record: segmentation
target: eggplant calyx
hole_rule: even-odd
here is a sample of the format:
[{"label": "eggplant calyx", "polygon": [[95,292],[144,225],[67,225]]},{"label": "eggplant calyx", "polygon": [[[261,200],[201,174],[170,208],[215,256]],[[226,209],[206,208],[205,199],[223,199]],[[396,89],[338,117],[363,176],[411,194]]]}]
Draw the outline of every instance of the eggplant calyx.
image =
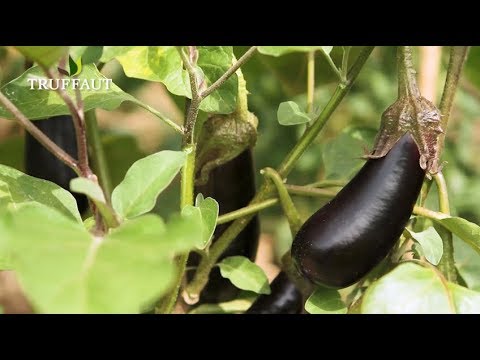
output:
[{"label": "eggplant calyx", "polygon": [[443,165],[439,163],[439,136],[444,133],[441,124],[441,115],[439,111],[432,102],[421,96],[401,96],[395,103],[388,107],[382,115],[381,127],[376,139],[372,154],[365,157],[370,158],[380,158],[385,156],[402,136],[407,132],[411,134],[420,152],[419,166],[426,171],[428,175],[438,173]]}]

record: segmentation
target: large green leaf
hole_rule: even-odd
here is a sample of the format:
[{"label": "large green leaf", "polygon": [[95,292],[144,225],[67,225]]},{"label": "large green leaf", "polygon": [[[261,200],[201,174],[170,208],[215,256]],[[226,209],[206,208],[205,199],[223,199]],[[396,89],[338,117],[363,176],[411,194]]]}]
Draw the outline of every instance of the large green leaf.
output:
[{"label": "large green leaf", "polygon": [[427,268],[411,263],[405,263],[398,266],[392,271],[374,283],[367,289],[362,302],[362,313],[381,313],[385,314],[406,313],[420,313],[424,314],[437,313],[480,313],[480,294],[473,291],[451,283],[443,284],[438,274],[431,268]]},{"label": "large green leaf", "polygon": [[32,202],[37,202],[56,209],[65,215],[81,223],[81,218],[77,208],[77,204],[71,193],[51,182],[33,177],[27,175],[17,170],[4,165],[0,165],[0,209],[8,207],[16,207],[21,204]]},{"label": "large green leaf", "polygon": [[[162,82],[170,92],[176,95],[191,97],[190,84],[187,72],[183,69],[183,65],[177,49],[172,46],[105,46],[101,60],[105,62],[115,58],[120,62],[127,76],[153,81]],[[199,46],[198,50],[199,54],[197,64],[200,68],[205,78],[205,85],[209,86],[219,78],[231,67],[233,60],[233,47],[209,46]],[[237,78],[235,74],[201,103],[200,107],[203,111],[213,113],[232,113],[236,106],[237,84]]]},{"label": "large green leaf", "polygon": [[104,238],[93,236],[85,230],[82,224],[74,223],[56,211],[38,204],[33,204],[22,207],[7,219],[7,232],[0,235],[16,240],[10,242],[14,251],[14,264],[23,288],[38,311],[48,313],[136,313],[163,294],[169,287],[175,275],[174,255],[192,248],[197,240],[194,235],[200,231],[186,221],[171,222],[166,226],[159,216],[151,214],[127,221]]},{"label": "large green leaf", "polygon": [[160,151],[135,162],[127,172],[124,179],[114,190],[112,194],[112,204],[114,209],[121,217],[130,218],[140,215],[149,211],[154,207],[158,195],[168,186],[185,162],[185,153],[181,151]]},{"label": "large green leaf", "polygon": [[[69,114],[70,112],[64,102],[55,90],[31,90],[28,79],[39,78],[46,78],[42,71],[39,67],[34,67],[29,69],[20,76],[2,87],[0,91],[12,101],[21,111],[28,118],[34,120],[59,115]],[[85,111],[96,108],[101,108],[107,110],[113,110],[126,100],[141,104],[138,100],[123,91],[113,83],[109,86],[103,81],[100,90],[81,90]],[[94,64],[84,65],[82,72],[77,76],[80,81],[93,79],[97,80],[106,79],[97,69]],[[0,117],[4,117],[8,119],[13,119],[13,116],[0,105]],[[75,91],[67,86],[67,93],[73,98],[75,98]]]},{"label": "large green leaf", "polygon": [[322,155],[325,168],[325,177],[328,179],[348,179],[354,175],[365,162],[362,157],[370,147],[373,142],[376,132],[372,129],[356,127],[349,127],[344,130],[335,138],[324,145]]},{"label": "large green leaf", "polygon": [[468,287],[469,288],[476,291],[480,291],[480,254],[475,251],[467,244],[459,239],[458,237],[454,236],[454,249],[455,265],[458,271]]},{"label": "large green leaf", "polygon": [[474,223],[470,222],[465,219],[457,217],[449,217],[437,221],[468,244],[476,251],[480,254],[480,226]]},{"label": "large green leaf", "polygon": [[323,51],[325,54],[329,55],[333,47],[331,46],[259,46],[258,51],[263,54],[268,55],[275,56],[279,56],[294,52],[307,52],[319,50]]},{"label": "large green leaf", "polygon": [[422,249],[422,253],[429,262],[437,266],[443,254],[443,244],[442,240],[440,236],[437,232],[434,227],[430,227],[425,230],[421,232],[416,233],[408,229],[406,229],[414,240],[416,240],[420,245]]},{"label": "large green leaf", "polygon": [[270,289],[268,279],[262,269],[247,258],[242,256],[232,256],[224,259],[218,264],[222,276],[229,279],[236,287],[244,290],[253,291],[260,294],[270,294]]},{"label": "large green leaf", "polygon": [[62,46],[15,46],[23,55],[31,60],[43,65],[49,67],[57,62],[62,56],[66,55],[68,51],[68,47]]},{"label": "large green leaf", "polygon": [[338,291],[334,289],[331,289],[323,287],[317,287],[307,300],[305,304],[305,309],[308,313],[313,314],[343,314],[347,313],[347,308],[342,300]]}]

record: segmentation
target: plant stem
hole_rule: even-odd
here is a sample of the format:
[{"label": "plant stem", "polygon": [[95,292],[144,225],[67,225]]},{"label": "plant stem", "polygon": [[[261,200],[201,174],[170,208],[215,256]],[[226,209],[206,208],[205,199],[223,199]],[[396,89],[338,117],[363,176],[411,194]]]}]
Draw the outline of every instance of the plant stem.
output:
[{"label": "plant stem", "polygon": [[[462,70],[468,53],[469,47],[467,46],[452,46],[450,50],[450,57],[445,84],[439,108],[442,115],[442,120],[441,127],[446,132],[450,115]],[[445,133],[440,136],[440,150],[443,149],[445,138]]]},{"label": "plant stem", "polygon": [[315,87],[315,51],[311,51],[308,53],[307,72],[307,113],[310,114],[313,112],[314,95]]},{"label": "plant stem", "polygon": [[244,207],[228,213],[222,215],[217,218],[217,225],[227,223],[239,218],[252,214],[254,214],[262,210],[270,207],[278,203],[280,199],[275,198]]},{"label": "plant stem", "polygon": [[437,187],[438,192],[439,206],[440,212],[441,212],[447,215],[450,215],[450,209],[449,204],[448,191],[445,179],[442,172],[439,172],[433,176]]},{"label": "plant stem", "polygon": [[351,48],[351,46],[345,46],[341,48],[343,49],[342,63],[341,72],[342,80],[343,82],[347,78],[348,70],[348,65],[349,55]]},{"label": "plant stem", "polygon": [[201,99],[203,99],[210,95],[210,94],[216,90],[222,85],[254,54],[257,49],[257,46],[253,46],[243,54],[232,67],[227,70],[221,77],[206,89],[200,94]]},{"label": "plant stem", "polygon": [[304,186],[285,184],[285,188],[287,189],[289,193],[297,195],[320,197],[333,198],[337,193],[337,191],[331,190],[322,189],[309,186]]},{"label": "plant stem", "polygon": [[76,174],[80,176],[80,170],[77,161],[73,158],[61,148],[57,145],[32,123],[7,97],[0,92],[0,103],[11,113],[24,129],[34,137],[40,143],[63,163],[72,169]]},{"label": "plant stem", "polygon": [[103,190],[107,204],[110,204],[111,198],[111,181],[108,167],[103,147],[100,136],[95,110],[90,110],[85,113],[85,120],[89,149],[89,153],[94,171],[98,176],[100,184]]},{"label": "plant stem", "polygon": [[330,55],[325,52],[326,51],[321,50],[321,51],[324,55],[330,67],[333,71],[339,80],[340,81],[340,85],[344,83],[346,79],[343,79],[340,71],[335,64],[332,59]]},{"label": "plant stem", "polygon": [[420,97],[420,93],[417,85],[416,76],[416,72],[413,66],[412,57],[412,52],[410,46],[399,46],[397,50],[398,74],[398,91],[399,97],[407,97],[411,96],[416,98]]},{"label": "plant stem", "polygon": [[[453,239],[452,233],[446,229],[442,227],[441,228],[437,226],[436,228],[443,241],[443,255],[438,266],[445,275],[448,280],[455,283],[457,280],[454,256]],[[433,176],[437,186],[439,203],[440,212],[447,215],[450,215],[450,211],[448,195],[448,191],[445,179],[442,173],[440,172]]]},{"label": "plant stem", "polygon": [[417,215],[422,216],[429,219],[436,220],[441,220],[449,217],[449,216],[442,213],[438,212],[422,207],[418,206],[414,206],[413,214]]},{"label": "plant stem", "polygon": [[[77,93],[77,104],[76,106],[72,99],[67,93],[65,89],[59,86],[56,90],[69,109],[72,116],[75,129],[78,155],[78,163],[82,176],[91,179],[93,174],[89,166],[85,122],[83,108],[83,103],[80,94]],[[48,78],[58,81],[58,78],[49,68],[41,67]]]},{"label": "plant stem", "polygon": [[274,169],[267,167],[260,172],[271,180],[274,184],[276,188],[283,209],[289,223],[290,229],[293,237],[294,237],[302,225],[302,220],[286,188],[282,178],[280,176]]},{"label": "plant stem", "polygon": [[[364,47],[349,72],[348,78],[345,84],[339,84],[330,100],[311,127],[306,130],[299,141],[286,157],[280,166],[278,172],[282,177],[286,177],[293,168],[296,162],[315,139],[351,87],[374,48],[375,47]],[[187,287],[186,294],[192,302],[198,299],[200,293],[208,281],[209,274],[218,259],[233,240],[245,227],[254,216],[250,214],[233,222],[213,245],[210,249],[209,256],[203,259],[200,263],[198,267],[193,280]],[[260,189],[250,203],[250,205],[259,203],[271,197],[275,188],[271,182],[264,182]]]},{"label": "plant stem", "polygon": [[331,187],[342,187],[346,185],[347,183],[346,181],[342,180],[322,180],[318,181],[304,186],[306,187],[324,188]]},{"label": "plant stem", "polygon": [[141,107],[148,111],[157,117],[179,134],[184,134],[184,131],[182,127],[177,124],[172,120],[163,115],[163,114],[149,105],[144,103],[140,101],[135,101],[135,105],[136,104]]}]

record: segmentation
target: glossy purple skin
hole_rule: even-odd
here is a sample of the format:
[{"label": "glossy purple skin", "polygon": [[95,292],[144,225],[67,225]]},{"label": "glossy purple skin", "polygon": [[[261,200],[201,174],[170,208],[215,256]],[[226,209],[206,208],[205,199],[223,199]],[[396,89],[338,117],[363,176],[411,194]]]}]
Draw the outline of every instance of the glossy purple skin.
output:
[{"label": "glossy purple skin", "polygon": [[400,236],[411,214],[422,185],[425,173],[419,166],[419,150],[410,134],[405,134],[395,145],[384,158],[376,159],[369,159],[352,180],[328,203],[309,218],[303,225],[294,239],[291,252],[296,266],[300,273],[314,283],[336,288],[344,288],[358,281],[374,268],[390,251]]},{"label": "glossy purple skin", "polygon": [[298,314],[302,313],[303,307],[303,302],[302,295],[293,282],[288,277],[285,272],[281,271],[270,285],[271,293],[268,295],[263,294],[259,296],[251,306],[245,313],[248,314]]}]

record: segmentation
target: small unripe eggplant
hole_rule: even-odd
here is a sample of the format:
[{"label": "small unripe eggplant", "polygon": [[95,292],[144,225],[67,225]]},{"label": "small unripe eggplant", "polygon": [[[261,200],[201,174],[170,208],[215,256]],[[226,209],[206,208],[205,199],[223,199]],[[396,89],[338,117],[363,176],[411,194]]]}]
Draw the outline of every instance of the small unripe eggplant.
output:
[{"label": "small unripe eggplant", "polygon": [[295,284],[290,280],[286,273],[282,271],[275,278],[270,285],[271,293],[267,295],[263,294],[259,296],[245,313],[248,314],[300,314],[303,310],[303,300],[301,292],[297,288]]},{"label": "small unripe eggplant", "polygon": [[[221,215],[238,209],[248,205],[255,194],[255,175],[251,149],[246,149],[239,155],[226,163],[211,170],[206,184],[195,187],[195,193],[201,193],[206,197],[213,197],[219,204],[219,214]],[[239,234],[221,256],[219,261],[230,256],[244,256],[253,261],[255,259],[260,231],[258,219],[256,215],[252,220]],[[210,274],[208,283],[202,292],[200,298],[200,303],[215,303],[229,301],[233,299],[238,295],[239,291],[229,280],[222,277],[218,267],[214,267]],[[229,223],[218,225],[215,230],[212,241],[215,242],[230,225]],[[191,252],[187,266],[196,266],[199,262],[198,254]],[[189,273],[189,278],[193,275]]]},{"label": "small unripe eggplant", "polygon": [[[69,191],[70,180],[77,177],[74,171],[60,161],[44,147],[32,136],[26,132],[25,147],[25,168],[27,174],[39,178],[50,181]],[[40,120],[35,120],[33,123],[56,144],[73,157],[77,159],[77,146],[74,126],[70,115],[62,115]],[[88,200],[83,194],[72,193],[76,200],[80,213],[83,213],[88,207]]]},{"label": "small unripe eggplant", "polygon": [[344,288],[358,281],[374,268],[390,251],[400,236],[408,221],[421,188],[425,173],[419,165],[420,154],[416,143],[410,133],[402,136],[385,156],[380,158],[370,158],[356,175],[333,199],[310,217],[303,225],[293,241],[291,253],[295,264],[300,273],[314,283],[336,288]]}]

